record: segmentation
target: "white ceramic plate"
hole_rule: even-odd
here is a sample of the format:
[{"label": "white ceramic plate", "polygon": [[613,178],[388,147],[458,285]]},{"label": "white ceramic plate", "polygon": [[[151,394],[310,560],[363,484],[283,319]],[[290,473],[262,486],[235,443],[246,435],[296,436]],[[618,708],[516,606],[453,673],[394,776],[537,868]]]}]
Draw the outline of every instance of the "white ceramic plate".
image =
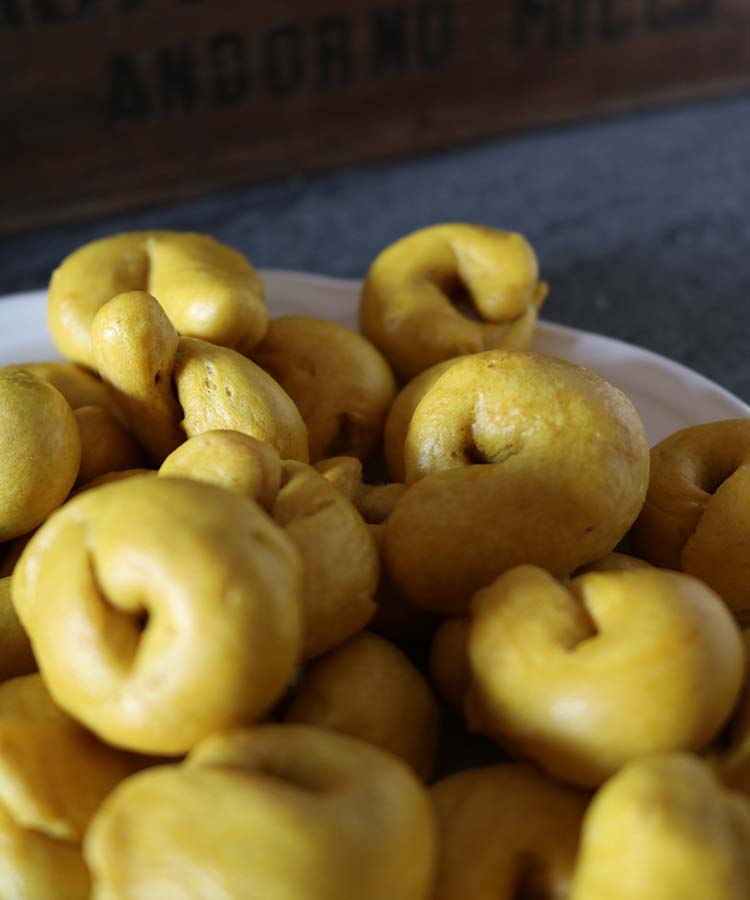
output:
[{"label": "white ceramic plate", "polygon": [[[623,342],[562,326],[541,322],[532,345],[534,349],[587,366],[626,393],[637,409],[646,427],[650,442],[654,443],[679,428],[714,420],[750,416],[750,407],[721,387],[686,367],[653,353]],[[262,271],[267,291],[267,304],[271,315],[308,314],[331,319],[353,328],[356,324],[360,282],[285,271]],[[46,329],[46,293],[39,291],[0,298],[0,364],[59,358]]]}]

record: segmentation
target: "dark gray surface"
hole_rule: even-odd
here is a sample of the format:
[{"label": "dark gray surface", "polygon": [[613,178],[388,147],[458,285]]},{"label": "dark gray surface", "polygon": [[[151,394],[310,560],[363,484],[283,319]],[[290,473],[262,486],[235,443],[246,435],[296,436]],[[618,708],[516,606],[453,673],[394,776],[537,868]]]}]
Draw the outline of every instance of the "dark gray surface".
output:
[{"label": "dark gray surface", "polygon": [[406,232],[436,221],[462,220],[522,231],[532,241],[551,289],[544,318],[632,341],[687,364],[750,401],[750,355],[747,348],[750,286],[750,98],[737,97],[721,101],[516,137],[428,157],[222,193],[187,203],[3,240],[0,250],[0,294],[44,286],[54,265],[78,245],[99,236],[130,228],[159,227],[202,230],[243,250],[257,266],[290,268],[346,276],[362,276],[377,250]]}]

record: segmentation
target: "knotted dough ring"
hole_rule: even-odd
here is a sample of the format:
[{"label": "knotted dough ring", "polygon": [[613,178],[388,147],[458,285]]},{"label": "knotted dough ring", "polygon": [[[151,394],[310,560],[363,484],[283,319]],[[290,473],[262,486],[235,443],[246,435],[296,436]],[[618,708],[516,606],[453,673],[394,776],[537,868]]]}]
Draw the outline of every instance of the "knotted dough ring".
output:
[{"label": "knotted dough ring", "polygon": [[634,546],[641,556],[658,566],[680,569],[701,579],[717,591],[740,619],[750,621],[750,418],[719,421],[687,428],[670,435],[651,450],[651,477],[644,507],[633,529]]},{"label": "knotted dough ring", "polygon": [[607,782],[593,799],[584,819],[580,851],[569,900],[727,900],[746,900],[750,895],[750,805],[745,797],[725,789],[702,760],[684,753],[653,755],[633,762]]},{"label": "knotted dough ring", "polygon": [[447,614],[465,613],[472,593],[515,565],[533,562],[562,577],[612,551],[639,513],[648,485],[649,452],[643,425],[629,400],[618,390],[582,366],[539,354],[498,349],[456,361],[428,390],[416,408],[409,427],[404,453],[406,481],[411,486],[395,505],[387,523],[384,547],[385,562],[395,584],[413,604]]},{"label": "knotted dough ring", "polygon": [[130,428],[158,465],[186,438],[206,431],[225,430],[240,431],[271,445],[285,458],[308,460],[307,430],[296,406],[282,388],[257,365],[236,351],[194,338],[180,337],[157,301],[145,291],[116,296],[98,311],[91,327],[93,350],[98,370],[115,395],[127,418]]},{"label": "knotted dough ring", "polygon": [[99,308],[119,293],[147,290],[156,297],[179,333],[248,352],[265,333],[267,320],[261,280],[251,265],[241,254],[205,235],[167,231],[146,231],[119,234],[86,244],[67,257],[53,274],[49,287],[48,322],[53,341],[64,356],[91,368],[96,368],[90,338],[91,325]]},{"label": "knotted dough ring", "polygon": [[201,742],[182,765],[154,768],[128,780],[112,793],[98,813],[86,837],[85,854],[94,882],[93,897],[146,897],[171,898],[195,896],[195,886],[200,885],[200,896],[243,898],[303,898],[310,900],[426,900],[431,897],[435,850],[434,817],[427,792],[406,766],[389,754],[353,738],[305,726],[269,726],[214,735]]},{"label": "knotted dough ring", "polygon": [[523,565],[503,575],[474,597],[468,645],[471,679],[466,705],[470,728],[531,759],[560,779],[584,786],[597,786],[629,761],[649,753],[704,749],[727,720],[737,701],[744,676],[745,656],[741,633],[720,598],[698,580],[684,574],[655,569],[585,574],[564,585],[539,568]]},{"label": "knotted dough ring", "polygon": [[[383,250],[372,264],[363,287],[360,309],[361,332],[378,347],[401,378],[407,379],[448,358],[500,347],[525,348],[529,344],[537,319],[538,310],[547,295],[547,285],[539,282],[537,260],[531,247],[522,235],[468,224],[441,224],[412,233]],[[465,316],[456,305],[461,303],[471,306],[474,317]]]},{"label": "knotted dough ring", "polygon": [[306,316],[286,316],[271,320],[264,338],[252,353],[252,358],[280,384],[296,404],[308,429],[311,462],[338,454],[349,455],[364,459],[370,456],[380,442],[385,419],[396,391],[395,379],[388,364],[375,347],[361,335],[337,323]]},{"label": "knotted dough ring", "polygon": [[438,820],[440,852],[434,900],[513,900],[520,897],[567,898],[573,874],[581,822],[588,802],[586,794],[556,783],[526,764],[505,764],[460,772],[437,783],[431,789]]},{"label": "knotted dough ring", "polygon": [[58,704],[111,744],[147,753],[181,754],[210,732],[257,719],[284,691],[299,657],[301,634],[299,555],[286,536],[255,504],[224,490],[194,481],[143,476],[107,484],[79,495],[45,523],[29,543],[13,573],[12,589],[14,606],[31,639],[39,667]]}]

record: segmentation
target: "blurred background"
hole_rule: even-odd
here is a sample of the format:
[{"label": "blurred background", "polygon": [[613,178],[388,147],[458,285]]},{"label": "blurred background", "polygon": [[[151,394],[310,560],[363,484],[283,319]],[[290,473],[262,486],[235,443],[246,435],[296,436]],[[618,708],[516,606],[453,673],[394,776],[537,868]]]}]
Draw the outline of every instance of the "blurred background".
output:
[{"label": "blurred background", "polygon": [[255,265],[361,277],[381,247],[412,230],[439,221],[470,221],[523,232],[532,241],[551,289],[544,317],[641,344],[692,366],[750,401],[750,364],[745,343],[750,282],[750,4],[745,0],[368,0],[279,0],[264,4],[198,0],[0,0],[0,294],[44,287],[56,263],[85,241],[121,230],[157,227],[202,230],[244,251]]}]

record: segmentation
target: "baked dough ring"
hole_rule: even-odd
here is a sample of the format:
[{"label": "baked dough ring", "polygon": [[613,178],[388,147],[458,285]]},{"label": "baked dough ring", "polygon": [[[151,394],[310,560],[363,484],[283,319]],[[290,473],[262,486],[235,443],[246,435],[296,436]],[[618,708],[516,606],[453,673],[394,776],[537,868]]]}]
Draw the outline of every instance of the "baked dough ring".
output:
[{"label": "baked dough ring", "polygon": [[526,764],[506,764],[460,772],[435,784],[431,791],[438,819],[440,852],[434,900],[514,900],[521,897],[566,898],[572,880],[581,823],[588,801],[586,794],[556,783]]},{"label": "baked dough ring", "polygon": [[284,316],[270,321],[265,337],[253,351],[252,358],[282,386],[297,406],[308,430],[311,462],[316,462],[324,458],[341,454],[367,459],[380,443],[386,415],[396,392],[395,379],[387,362],[373,345],[363,337],[338,323],[305,316]]},{"label": "baked dough ring", "polygon": [[750,419],[735,419],[713,422],[680,430],[656,445],[651,452],[651,477],[645,504],[632,532],[633,542],[638,554],[658,566],[680,569],[701,579],[717,591],[742,621],[750,621]]},{"label": "baked dough ring", "polygon": [[404,764],[381,750],[347,736],[305,726],[267,726],[209,737],[196,747],[183,765],[156,768],[129,779],[106,800],[86,837],[85,854],[94,881],[93,900],[117,897],[157,897],[161,900],[191,900],[199,896],[285,900],[426,900],[431,897],[435,852],[434,817],[427,792]]},{"label": "baked dough ring", "polygon": [[81,443],[78,429],[72,409],[60,392],[47,382],[23,370],[0,370],[0,542],[8,541],[32,531],[54,510],[64,502],[75,482],[81,460]]},{"label": "baked dough ring", "polygon": [[575,784],[595,787],[628,762],[647,753],[704,749],[728,719],[737,700],[744,676],[745,657],[741,634],[723,603],[709,588],[690,576],[658,569],[585,574],[564,585],[539,568],[523,566],[510,571],[474,597],[469,640],[469,653],[472,681],[466,705],[470,728],[533,760],[555,776]]},{"label": "baked dough ring", "polygon": [[339,456],[323,459],[313,467],[343,493],[356,507],[366,522],[371,525],[381,524],[388,518],[395,504],[405,491],[407,486],[399,483],[381,484],[364,484],[362,464],[359,459],[349,456]]},{"label": "baked dough ring", "polygon": [[29,674],[35,672],[37,668],[28,637],[21,624],[12,604],[11,591],[11,580],[10,576],[0,577],[0,684],[8,679]]},{"label": "baked dough ring", "polygon": [[280,386],[258,366],[236,351],[193,338],[180,337],[155,299],[144,291],[114,297],[99,310],[91,327],[92,344],[98,370],[112,390],[125,413],[131,429],[158,465],[187,437],[207,431],[226,430],[240,431],[270,444],[285,458],[308,460],[307,430],[296,406]]},{"label": "baked dough ring", "polygon": [[444,621],[435,632],[431,647],[429,665],[431,677],[443,697],[454,712],[463,717],[465,700],[471,684],[471,671],[469,662],[468,647],[471,620],[467,617],[453,617]]},{"label": "baked dough ring", "polygon": [[94,369],[95,363],[90,338],[91,325],[100,307],[118,294],[134,291],[148,291],[156,296],[178,332],[247,352],[263,337],[267,320],[261,280],[251,265],[241,254],[205,235],[167,231],[146,231],[119,234],[86,244],[67,257],[52,275],[49,288],[48,323],[54,343],[65,357]]},{"label": "baked dough ring", "polygon": [[[522,235],[469,224],[442,224],[420,230],[402,238],[382,251],[372,264],[363,287],[360,309],[361,330],[382,352],[402,379],[408,379],[445,359],[498,347],[525,348],[531,340],[539,309],[547,294],[547,285],[538,281],[538,264],[532,248]],[[465,316],[454,304],[469,304],[475,317]]]},{"label": "baked dough ring", "polygon": [[301,634],[299,556],[286,537],[255,504],[224,490],[194,481],[143,476],[116,482],[85,492],[67,504],[38,531],[25,550],[13,574],[12,591],[15,608],[30,637],[41,672],[58,704],[110,743],[145,753],[182,754],[209,732],[257,719],[274,703],[289,682],[299,655]]},{"label": "baked dough ring", "polygon": [[431,777],[437,749],[439,718],[437,704],[428,684],[408,658],[393,644],[371,633],[363,632],[307,666],[297,687],[293,703],[285,716],[285,722],[309,725],[328,729],[358,738],[400,757],[426,782]]},{"label": "baked dough ring", "polygon": [[5,681],[0,687],[0,897],[28,900],[89,900],[89,876],[82,857],[81,844],[87,826],[103,799],[119,782],[143,765],[135,758],[102,744],[54,705],[39,674]]},{"label": "baked dough ring", "polygon": [[584,819],[580,852],[569,900],[743,900],[750,896],[750,806],[747,799],[724,789],[703,762],[686,754],[665,754],[635,760],[606,783],[594,798]]},{"label": "baked dough ring", "polygon": [[465,614],[472,593],[515,565],[533,562],[562,577],[614,550],[640,511],[648,484],[649,451],[643,426],[631,403],[622,393],[585,368],[540,354],[497,350],[456,361],[424,395],[411,420],[405,450],[405,465],[408,490],[397,502],[387,522],[384,549],[385,564],[398,589],[415,605],[446,614]]},{"label": "baked dough ring", "polygon": [[[743,793],[750,798],[750,665],[746,674],[742,694],[729,723],[707,755],[708,760],[724,784],[735,790]],[[746,657],[750,663],[750,629],[745,629],[743,633]]]},{"label": "baked dough ring", "polygon": [[95,406],[83,406],[73,410],[81,440],[81,461],[75,485],[82,485],[111,472],[129,470],[140,466],[144,458],[143,451],[121,420],[105,409]]},{"label": "baked dough ring", "polygon": [[124,417],[107,387],[98,377],[91,372],[75,364],[66,362],[48,361],[5,366],[2,371],[12,371],[23,370],[49,383],[63,395],[74,411],[82,407],[93,406],[103,409],[124,422]]}]

